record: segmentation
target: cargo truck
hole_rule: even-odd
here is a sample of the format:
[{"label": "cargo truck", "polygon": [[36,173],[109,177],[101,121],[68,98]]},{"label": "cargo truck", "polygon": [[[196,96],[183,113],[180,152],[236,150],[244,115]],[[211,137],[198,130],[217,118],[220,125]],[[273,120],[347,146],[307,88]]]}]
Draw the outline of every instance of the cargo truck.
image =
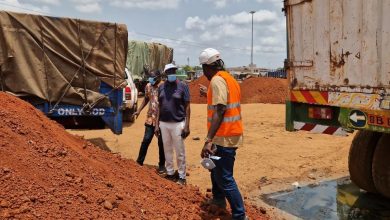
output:
[{"label": "cargo truck", "polygon": [[284,8],[287,24],[287,58],[285,62],[285,67],[288,72],[289,86],[289,96],[286,105],[286,130],[291,131],[301,130],[334,135],[346,135],[350,132],[357,131],[351,146],[349,154],[349,170],[351,180],[362,189],[373,193],[377,193],[390,198],[390,55],[390,1],[372,0],[284,0]]},{"label": "cargo truck", "polygon": [[163,72],[165,65],[173,62],[173,49],[165,45],[158,43],[138,41],[134,40],[130,40],[128,49],[127,58],[127,67],[133,78],[137,88],[138,92],[143,94],[146,86],[148,82],[149,72],[152,71],[158,71]]},{"label": "cargo truck", "polygon": [[42,111],[49,117],[55,119],[73,119],[86,118],[93,122],[101,118],[115,134],[122,134],[122,117],[123,89],[126,85],[125,76],[125,70],[128,40],[126,26],[121,24],[80,20],[76,19],[52,17],[0,11],[0,90],[17,96],[29,102]]}]

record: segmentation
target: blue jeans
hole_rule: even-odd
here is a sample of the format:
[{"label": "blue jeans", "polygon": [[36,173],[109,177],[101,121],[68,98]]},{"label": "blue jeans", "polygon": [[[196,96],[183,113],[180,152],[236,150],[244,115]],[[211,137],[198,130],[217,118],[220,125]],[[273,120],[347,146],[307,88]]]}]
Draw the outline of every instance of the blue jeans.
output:
[{"label": "blue jeans", "polygon": [[[149,146],[154,136],[154,134],[155,126],[145,124],[145,131],[143,140],[140,147],[139,154],[137,160],[136,160],[138,164],[143,165],[148,149]],[[161,134],[158,138],[159,156],[159,166],[161,167],[165,166],[165,158],[163,144],[162,137]]]},{"label": "blue jeans", "polygon": [[211,170],[212,191],[213,195],[213,199],[220,201],[227,199],[230,205],[232,212],[232,219],[245,219],[245,209],[244,205],[243,200],[233,176],[233,170],[236,152],[236,148],[230,148],[219,146],[217,144],[217,151],[215,155],[222,158],[218,160],[213,160],[216,166],[215,168]]}]

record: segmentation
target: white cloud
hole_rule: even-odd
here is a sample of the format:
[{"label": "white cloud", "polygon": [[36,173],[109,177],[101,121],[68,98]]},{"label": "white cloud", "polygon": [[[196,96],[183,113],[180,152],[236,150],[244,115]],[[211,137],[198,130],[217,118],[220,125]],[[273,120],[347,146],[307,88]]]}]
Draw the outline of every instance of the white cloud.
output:
[{"label": "white cloud", "polygon": [[101,12],[102,10],[102,9],[99,3],[95,2],[95,3],[82,4],[78,5],[75,6],[76,10],[77,10],[84,13],[90,13]]},{"label": "white cloud", "polygon": [[60,1],[58,0],[32,0],[35,2],[44,4],[53,5],[60,5]]},{"label": "white cloud", "polygon": [[271,3],[275,5],[273,6],[281,7],[279,8],[283,7],[283,0],[256,0],[257,2],[262,3]]},{"label": "white cloud", "polygon": [[[197,16],[193,17],[188,17],[186,21],[186,29],[199,29],[203,30],[205,27],[216,26],[224,24],[231,23],[237,25],[250,24],[252,20],[252,17],[250,13],[244,11],[239,13],[228,16],[221,16],[213,15],[206,20],[203,20]],[[278,16],[275,12],[266,10],[261,10],[256,12],[253,16],[254,23],[266,23],[273,24],[278,22],[280,18]]]},{"label": "white cloud", "polygon": [[[278,46],[269,46],[259,45],[255,45],[253,49],[254,51],[254,53],[280,53],[285,52],[286,48],[282,45]],[[247,47],[248,51],[250,50],[250,47]]]},{"label": "white cloud", "polygon": [[202,20],[197,16],[193,17],[188,17],[185,22],[185,25],[186,29],[195,29],[204,30],[205,26],[205,24],[206,22]]},{"label": "white cloud", "polygon": [[280,43],[278,39],[274,37],[265,37],[261,39],[260,38],[260,42],[262,45],[271,46],[276,46]]},{"label": "white cloud", "polygon": [[102,11],[102,9],[100,3],[101,0],[70,0],[75,4],[74,8],[79,11],[85,13],[98,13]]},{"label": "white cloud", "polygon": [[[264,10],[259,10],[253,14],[253,19],[254,23],[277,22],[276,21],[278,20],[278,16],[274,11]],[[233,23],[242,24],[251,23],[252,17],[250,13],[246,12],[242,12],[237,14],[236,14],[231,17]]]},{"label": "white cloud", "polygon": [[154,10],[161,9],[177,9],[181,0],[110,0],[110,4],[117,7],[135,8],[146,9]]},{"label": "white cloud", "polygon": [[219,40],[221,37],[221,35],[217,33],[212,33],[208,31],[206,31],[200,35],[200,38],[201,40],[206,42],[215,41]]},{"label": "white cloud", "polygon": [[18,0],[0,0],[0,9],[2,10],[18,12],[33,14],[46,14],[48,13],[50,9],[46,6],[39,7],[31,4],[18,2],[20,1]]},{"label": "white cloud", "polygon": [[[245,11],[230,15],[212,15],[207,18],[202,18],[198,16],[188,17],[185,24],[186,30],[199,38],[194,40],[197,41],[202,42],[206,45],[215,45],[214,47],[221,49],[227,49],[232,50],[236,53],[250,54],[250,47],[252,28],[251,30],[252,15],[249,13]],[[259,10],[254,15],[254,54],[283,54],[285,51],[285,19],[283,13],[277,14],[276,12],[268,10]]]},{"label": "white cloud", "polygon": [[210,2],[214,4],[216,8],[221,9],[221,8],[225,8],[226,7],[228,3],[235,2],[239,2],[242,0],[203,0],[206,2]]},{"label": "white cloud", "polygon": [[228,19],[226,16],[221,16],[213,15],[207,19],[207,24],[211,26],[222,24]]}]

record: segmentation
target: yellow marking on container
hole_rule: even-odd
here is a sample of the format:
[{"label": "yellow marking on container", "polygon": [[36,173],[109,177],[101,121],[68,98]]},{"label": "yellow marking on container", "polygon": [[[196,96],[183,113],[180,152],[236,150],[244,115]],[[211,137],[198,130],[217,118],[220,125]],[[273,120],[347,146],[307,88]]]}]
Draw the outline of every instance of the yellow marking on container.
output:
[{"label": "yellow marking on container", "polygon": [[305,102],[306,104],[307,100],[306,99],[300,91],[292,91],[293,95],[294,95],[298,102]]},{"label": "yellow marking on container", "polygon": [[320,92],[314,91],[310,91],[310,93],[314,99],[315,99],[317,103],[322,104],[327,104],[327,100],[325,100],[325,99]]}]

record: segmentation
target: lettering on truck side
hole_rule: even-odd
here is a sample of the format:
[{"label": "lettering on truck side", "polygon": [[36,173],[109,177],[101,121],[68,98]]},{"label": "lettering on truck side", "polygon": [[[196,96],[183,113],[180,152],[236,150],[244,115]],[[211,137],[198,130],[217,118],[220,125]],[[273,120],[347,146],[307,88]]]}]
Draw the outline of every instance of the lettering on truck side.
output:
[{"label": "lettering on truck side", "polygon": [[[82,110],[79,108],[60,108],[57,110],[57,114],[61,116],[77,116],[84,115],[83,113],[82,115]],[[104,116],[105,112],[105,109],[103,108],[93,108],[90,115],[95,116]]]},{"label": "lettering on truck side", "polygon": [[368,116],[368,124],[371,125],[386,127],[390,127],[390,117],[378,115],[370,114]]}]

